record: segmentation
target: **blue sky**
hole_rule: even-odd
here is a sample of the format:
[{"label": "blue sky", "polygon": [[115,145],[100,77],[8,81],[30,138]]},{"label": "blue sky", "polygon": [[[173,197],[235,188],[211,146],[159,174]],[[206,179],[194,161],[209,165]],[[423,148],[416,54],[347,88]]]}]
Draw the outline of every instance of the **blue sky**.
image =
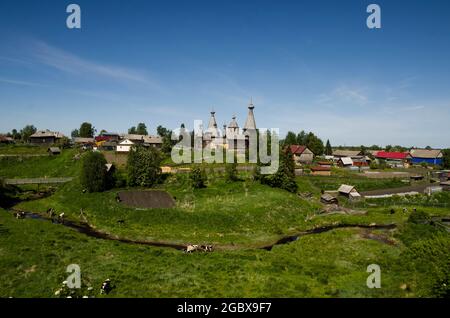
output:
[{"label": "blue sky", "polygon": [[[89,121],[98,129],[123,132],[139,122],[145,122],[153,133],[159,124],[176,129],[182,122],[191,129],[196,118],[208,122],[209,110],[214,107],[219,126],[236,114],[240,125],[244,125],[249,99],[253,97],[257,125],[261,128],[280,128],[281,132],[311,130],[334,145],[400,144],[410,146],[450,147],[450,1],[267,1],[263,0],[117,1],[71,1],[51,0],[41,1],[1,0],[0,8],[0,131],[5,132],[31,124],[39,128],[57,130],[68,134],[83,121]],[[366,6],[371,3],[380,4],[382,11],[382,29],[370,31],[366,26]],[[66,27],[66,6],[71,3],[79,4],[82,11],[82,30],[71,30]]]}]

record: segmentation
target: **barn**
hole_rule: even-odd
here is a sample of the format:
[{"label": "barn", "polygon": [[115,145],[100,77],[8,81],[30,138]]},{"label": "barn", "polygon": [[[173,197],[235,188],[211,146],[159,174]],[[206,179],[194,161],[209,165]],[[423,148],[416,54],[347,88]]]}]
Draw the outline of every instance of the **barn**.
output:
[{"label": "barn", "polygon": [[411,149],[410,151],[411,163],[413,164],[417,164],[426,163],[432,165],[442,165],[443,161],[443,154],[441,150],[437,149]]}]

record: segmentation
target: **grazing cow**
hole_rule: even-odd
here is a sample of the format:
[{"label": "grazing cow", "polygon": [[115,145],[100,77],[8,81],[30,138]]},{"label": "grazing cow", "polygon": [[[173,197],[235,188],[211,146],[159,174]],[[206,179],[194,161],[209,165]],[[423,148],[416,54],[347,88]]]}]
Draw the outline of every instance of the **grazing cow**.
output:
[{"label": "grazing cow", "polygon": [[201,245],[200,248],[202,250],[205,252],[212,252],[213,248],[213,246],[211,245]]},{"label": "grazing cow", "polygon": [[111,285],[111,281],[109,278],[107,279],[102,283],[101,290],[101,294],[108,294],[111,290],[112,289]]},{"label": "grazing cow", "polygon": [[14,216],[17,218],[15,219],[23,219],[25,216],[25,212],[20,211],[15,213],[14,212]]},{"label": "grazing cow", "polygon": [[198,250],[199,246],[197,245],[187,245],[186,249],[185,250],[186,253],[191,253]]}]

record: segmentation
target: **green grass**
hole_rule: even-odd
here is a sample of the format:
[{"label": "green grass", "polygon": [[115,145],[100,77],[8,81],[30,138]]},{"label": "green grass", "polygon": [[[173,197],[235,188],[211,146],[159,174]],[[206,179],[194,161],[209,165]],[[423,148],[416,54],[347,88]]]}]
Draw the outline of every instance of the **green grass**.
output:
[{"label": "green grass", "polygon": [[4,154],[11,155],[29,155],[46,154],[48,149],[48,146],[40,146],[28,144],[20,144],[14,145],[16,144],[10,145],[0,144],[0,155]]},{"label": "green grass", "polygon": [[[272,251],[256,250],[224,251],[202,254],[185,254],[177,250],[139,246],[90,238],[65,227],[48,222],[28,219],[18,220],[0,210],[0,297],[51,297],[68,275],[65,271],[67,266],[74,263],[80,265],[83,287],[92,286],[97,297],[102,281],[109,277],[117,287],[107,296],[112,297],[341,297],[401,297],[407,295],[399,287],[403,281],[395,270],[395,263],[403,248],[391,246],[374,241],[361,238],[359,231],[354,229],[343,229],[302,238],[296,242],[276,247]],[[378,290],[366,288],[366,267],[373,262],[379,264],[383,270],[383,288]]]},{"label": "green grass", "polygon": [[309,189],[316,192],[321,190],[328,191],[337,190],[342,184],[346,184],[350,185],[355,186],[358,191],[367,191],[380,189],[393,188],[405,186],[405,184],[399,179],[392,178],[392,179],[373,179],[362,176],[360,176],[356,175],[330,176],[305,176],[297,177],[298,183],[300,187],[304,186],[309,187]]},{"label": "green grass", "polygon": [[[303,200],[296,195],[251,182],[226,183],[220,178],[210,182],[207,188],[195,190],[186,185],[188,175],[171,176],[161,188],[165,189],[176,198],[177,207],[167,209],[138,209],[125,207],[122,203],[117,203],[115,199],[117,190],[100,193],[82,193],[81,188],[77,181],[64,185],[51,197],[36,201],[22,203],[18,206],[26,210],[45,212],[50,206],[60,213],[64,212],[69,218],[79,219],[80,209],[84,210],[88,220],[96,228],[123,236],[140,239],[177,242],[184,243],[195,242],[234,244],[259,244],[277,239],[283,234],[296,232],[305,225],[305,216],[319,208],[318,204]],[[120,219],[125,220],[125,225],[120,225],[116,222]]]},{"label": "green grass", "polygon": [[[73,161],[75,150],[65,150],[61,156],[1,161],[0,176],[10,178],[75,176],[73,181],[59,187],[55,194],[48,198],[20,203],[18,208],[43,213],[51,206],[73,220],[80,220],[80,209],[84,210],[89,223],[99,229],[124,238],[186,243],[211,243],[222,248],[210,253],[196,253],[189,255],[173,249],[144,246],[92,238],[68,228],[42,220],[27,219],[17,220],[0,208],[0,297],[52,297],[67,276],[66,267],[71,263],[80,264],[84,288],[93,285],[96,297],[103,280],[110,277],[116,287],[109,296],[114,297],[400,297],[433,296],[435,287],[445,281],[446,272],[442,270],[449,254],[445,248],[449,233],[438,232],[432,225],[417,226],[408,224],[408,219],[414,207],[435,216],[450,216],[450,193],[441,193],[430,197],[422,196],[384,200],[371,200],[359,203],[342,202],[347,206],[367,211],[366,215],[329,215],[317,214],[323,208],[319,201],[320,189],[336,190],[341,183],[354,184],[359,191],[398,186],[396,179],[369,179],[353,173],[343,172],[331,177],[298,177],[299,191],[313,193],[312,199],[303,199],[297,195],[249,181],[250,173],[241,173],[242,182],[225,183],[222,173],[208,171],[208,187],[204,189],[191,189],[188,174],[172,175],[156,188],[167,190],[176,199],[177,207],[169,209],[140,209],[128,208],[115,201],[117,189],[101,193],[83,193],[78,179],[79,161]],[[347,224],[397,224],[397,229],[388,231],[377,230],[372,233],[386,236],[397,244],[391,245],[363,237],[363,230],[356,228],[339,229],[303,237],[292,243],[274,247],[271,252],[254,248],[276,241],[281,237],[317,227],[336,223]],[[372,263],[380,265],[382,270],[382,289],[366,288],[367,266]],[[24,192],[14,195],[27,197],[31,193]],[[122,226],[116,222],[120,219],[126,220]],[[439,251],[431,251],[434,243]],[[405,206],[409,212],[401,212]]]},{"label": "green grass", "polygon": [[79,166],[79,161],[72,159],[77,152],[77,150],[72,149],[64,149],[60,155],[54,156],[32,157],[18,157],[0,158],[0,177],[7,178],[28,178],[51,177],[67,177],[74,176],[77,174]]}]

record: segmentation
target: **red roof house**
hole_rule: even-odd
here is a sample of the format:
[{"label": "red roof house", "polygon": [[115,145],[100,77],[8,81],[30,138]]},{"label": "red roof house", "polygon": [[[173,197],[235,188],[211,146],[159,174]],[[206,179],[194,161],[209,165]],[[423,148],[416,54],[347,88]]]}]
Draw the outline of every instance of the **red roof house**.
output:
[{"label": "red roof house", "polygon": [[408,159],[409,153],[405,152],[392,152],[380,151],[375,154],[375,157],[380,159],[399,160],[404,160]]},{"label": "red roof house", "polygon": [[299,164],[307,164],[312,163],[314,156],[313,152],[306,146],[302,145],[290,145],[289,148],[290,151],[293,155],[295,162]]}]

